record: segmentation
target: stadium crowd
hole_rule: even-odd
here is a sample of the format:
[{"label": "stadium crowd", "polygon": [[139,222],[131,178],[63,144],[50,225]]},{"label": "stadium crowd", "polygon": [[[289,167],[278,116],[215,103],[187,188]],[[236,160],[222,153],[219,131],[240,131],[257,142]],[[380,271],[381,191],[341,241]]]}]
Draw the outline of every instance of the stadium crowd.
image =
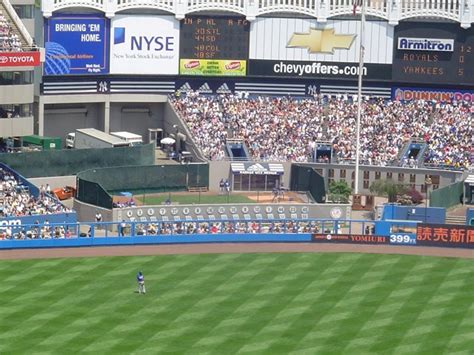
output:
[{"label": "stadium crowd", "polygon": [[0,51],[22,51],[22,45],[18,35],[14,33],[12,26],[2,13],[0,10]]},{"label": "stadium crowd", "polygon": [[40,192],[39,197],[34,197],[9,171],[0,168],[0,218],[39,215],[59,213],[70,211],[45,190]]},{"label": "stadium crowd", "polygon": [[[357,109],[357,101],[346,95],[331,98],[319,96],[309,99],[299,99],[288,97],[245,97],[241,95],[202,95],[197,92],[175,95],[172,101],[176,109],[191,130],[195,140],[207,158],[211,160],[225,160],[225,143],[227,138],[242,138],[248,147],[252,158],[269,161],[311,161],[316,141],[331,142],[333,150],[333,162],[354,161],[356,150],[355,138]],[[469,102],[456,102],[444,103],[429,101],[414,101],[406,103],[376,99],[366,99],[363,103],[360,135],[361,139],[361,163],[382,166],[400,164],[399,153],[411,139],[422,140],[428,144],[424,159],[425,164],[463,168],[473,164],[472,159],[471,148],[474,144],[474,105]]]}]

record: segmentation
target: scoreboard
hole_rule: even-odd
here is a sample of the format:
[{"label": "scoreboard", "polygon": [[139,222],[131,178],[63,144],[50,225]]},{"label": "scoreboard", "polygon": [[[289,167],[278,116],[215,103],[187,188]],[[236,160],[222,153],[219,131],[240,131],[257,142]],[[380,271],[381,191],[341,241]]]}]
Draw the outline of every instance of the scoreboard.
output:
[{"label": "scoreboard", "polygon": [[206,17],[190,16],[181,21],[181,36],[180,40],[181,46],[180,57],[192,59],[228,59],[232,60],[239,59],[247,59],[249,50],[249,39],[250,23],[243,17]]},{"label": "scoreboard", "polygon": [[393,80],[408,83],[467,85],[474,85],[474,28],[464,29],[457,24],[425,23],[402,23],[395,28],[393,71]]},{"label": "scoreboard", "polygon": [[219,17],[197,16],[189,16],[181,21],[180,36],[180,73],[187,75],[224,75],[241,76],[246,74],[246,63],[248,58],[249,48],[249,43],[250,23],[243,17]]}]

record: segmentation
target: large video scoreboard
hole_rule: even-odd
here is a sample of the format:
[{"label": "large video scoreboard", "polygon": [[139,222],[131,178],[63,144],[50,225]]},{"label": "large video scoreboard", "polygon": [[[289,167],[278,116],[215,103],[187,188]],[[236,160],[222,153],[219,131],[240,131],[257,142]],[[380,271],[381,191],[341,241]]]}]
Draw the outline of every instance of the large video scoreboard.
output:
[{"label": "large video scoreboard", "polygon": [[400,23],[395,30],[393,69],[393,80],[408,83],[441,84],[474,84],[474,28],[464,29],[457,24],[424,23]]},{"label": "large video scoreboard", "polygon": [[250,23],[243,17],[222,17],[190,16],[181,21],[180,38],[180,74],[189,75],[222,75],[241,76],[246,74],[246,66],[249,50],[249,41]]}]

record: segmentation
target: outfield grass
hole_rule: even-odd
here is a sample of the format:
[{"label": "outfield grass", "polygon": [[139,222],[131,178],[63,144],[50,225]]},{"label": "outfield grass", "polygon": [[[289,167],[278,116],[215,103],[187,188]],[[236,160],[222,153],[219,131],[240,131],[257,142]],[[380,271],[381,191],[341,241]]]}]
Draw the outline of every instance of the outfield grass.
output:
[{"label": "outfield grass", "polygon": [[[347,254],[230,254],[214,255],[56,259],[0,262],[0,354],[33,353],[71,354],[81,351],[91,353],[205,353],[224,354],[241,353],[292,354],[340,353],[355,354],[368,353],[471,353],[474,348],[473,260],[407,256]],[[149,294],[143,296],[135,293],[135,272],[144,271]]]},{"label": "outfield grass", "polygon": [[[176,194],[171,193],[171,203],[188,204],[231,204],[240,203],[253,204],[257,202],[253,200],[244,195],[235,194],[225,195],[217,195],[201,194],[201,197],[198,193]],[[162,195],[156,196],[138,195],[134,196],[137,200],[141,201],[144,205],[159,205],[164,203],[169,197],[168,193]]]}]

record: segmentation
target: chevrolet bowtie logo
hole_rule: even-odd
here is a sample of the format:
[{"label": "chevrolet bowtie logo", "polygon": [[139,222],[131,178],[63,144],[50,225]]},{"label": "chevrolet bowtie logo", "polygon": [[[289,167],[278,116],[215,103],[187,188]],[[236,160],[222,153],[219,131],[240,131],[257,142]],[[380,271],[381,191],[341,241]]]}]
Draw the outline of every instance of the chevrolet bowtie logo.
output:
[{"label": "chevrolet bowtie logo", "polygon": [[355,35],[336,35],[334,29],[317,30],[317,29],[310,28],[309,33],[294,33],[287,45],[288,48],[308,48],[308,53],[329,53],[333,54],[335,48],[344,49],[348,49],[350,48],[355,37]]}]

